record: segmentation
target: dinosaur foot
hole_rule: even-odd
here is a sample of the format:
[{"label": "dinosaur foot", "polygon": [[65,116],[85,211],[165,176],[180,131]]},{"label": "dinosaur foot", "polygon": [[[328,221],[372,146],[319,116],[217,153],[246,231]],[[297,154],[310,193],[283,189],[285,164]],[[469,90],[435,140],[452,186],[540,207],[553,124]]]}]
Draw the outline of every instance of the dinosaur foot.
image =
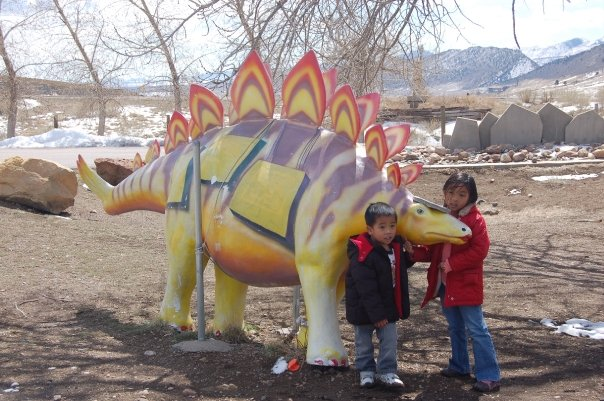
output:
[{"label": "dinosaur foot", "polygon": [[314,360],[308,360],[307,358],[307,363],[313,366],[328,368],[346,368],[349,366],[348,359],[344,357],[340,359],[328,359],[318,357],[320,358],[314,358]]},{"label": "dinosaur foot", "polygon": [[191,325],[178,325],[174,323],[172,323],[168,324],[168,326],[178,333],[184,332],[193,331],[193,326]]}]

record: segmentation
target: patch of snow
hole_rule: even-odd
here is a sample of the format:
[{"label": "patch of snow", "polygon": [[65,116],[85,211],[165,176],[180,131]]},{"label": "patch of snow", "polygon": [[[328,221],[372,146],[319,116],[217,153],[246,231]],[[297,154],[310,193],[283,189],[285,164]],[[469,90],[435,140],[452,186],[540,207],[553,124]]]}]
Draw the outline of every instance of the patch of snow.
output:
[{"label": "patch of snow", "polygon": [[538,176],[532,177],[533,180],[541,182],[552,180],[582,180],[590,178],[596,178],[599,176],[596,174],[574,174],[573,175],[569,175],[547,176]]},{"label": "patch of snow", "polygon": [[24,103],[26,109],[32,109],[41,105],[41,103],[34,99],[23,99],[23,103]]},{"label": "patch of snow", "polygon": [[592,322],[588,320],[575,318],[567,320],[564,324],[558,325],[552,319],[541,319],[540,323],[545,326],[558,329],[554,333],[561,334],[565,334],[577,337],[587,337],[593,339],[600,340],[604,339],[604,322]]}]

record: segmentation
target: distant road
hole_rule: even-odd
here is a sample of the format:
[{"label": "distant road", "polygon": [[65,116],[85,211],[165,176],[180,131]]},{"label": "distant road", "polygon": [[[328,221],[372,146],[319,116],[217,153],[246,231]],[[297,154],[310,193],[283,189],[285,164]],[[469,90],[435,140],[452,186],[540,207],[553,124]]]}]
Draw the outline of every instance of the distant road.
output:
[{"label": "distant road", "polygon": [[145,147],[78,147],[74,148],[0,148],[0,162],[11,157],[18,156],[25,158],[33,158],[44,159],[52,161],[72,169],[76,169],[76,161],[79,153],[81,154],[89,165],[94,167],[93,159],[100,158],[104,158],[133,159],[137,151],[144,158],[147,148]]}]

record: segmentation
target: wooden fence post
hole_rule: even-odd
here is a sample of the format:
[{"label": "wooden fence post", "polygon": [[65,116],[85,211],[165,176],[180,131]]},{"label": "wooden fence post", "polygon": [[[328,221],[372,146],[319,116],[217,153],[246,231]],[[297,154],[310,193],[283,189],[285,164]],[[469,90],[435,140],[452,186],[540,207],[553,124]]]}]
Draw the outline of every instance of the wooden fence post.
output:
[{"label": "wooden fence post", "polygon": [[445,107],[446,106],[442,105],[440,110],[441,126],[441,145],[444,146],[444,140],[446,128],[446,114]]},{"label": "wooden fence post", "polygon": [[59,128],[58,119],[58,118],[57,114],[54,114],[53,117],[53,127],[56,128],[54,129]]}]

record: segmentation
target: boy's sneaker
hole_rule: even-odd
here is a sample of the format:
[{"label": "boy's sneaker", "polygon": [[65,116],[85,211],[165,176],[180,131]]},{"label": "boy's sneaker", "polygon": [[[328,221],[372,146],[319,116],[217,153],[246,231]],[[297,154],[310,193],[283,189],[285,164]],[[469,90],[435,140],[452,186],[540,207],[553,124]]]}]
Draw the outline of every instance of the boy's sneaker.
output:
[{"label": "boy's sneaker", "polygon": [[448,368],[441,369],[440,374],[445,377],[450,378],[469,378],[471,377],[470,373],[462,373],[447,367]]},{"label": "boy's sneaker", "polygon": [[388,387],[397,388],[401,388],[405,386],[403,382],[398,376],[396,373],[387,373],[383,374],[380,374],[376,375],[376,377],[377,381]]},{"label": "boy's sneaker", "polygon": [[363,388],[371,388],[375,386],[374,372],[368,371],[364,372],[360,372],[360,386]]},{"label": "boy's sneaker", "polygon": [[484,393],[500,391],[500,381],[481,380],[483,381],[478,381],[472,386],[473,390]]}]

